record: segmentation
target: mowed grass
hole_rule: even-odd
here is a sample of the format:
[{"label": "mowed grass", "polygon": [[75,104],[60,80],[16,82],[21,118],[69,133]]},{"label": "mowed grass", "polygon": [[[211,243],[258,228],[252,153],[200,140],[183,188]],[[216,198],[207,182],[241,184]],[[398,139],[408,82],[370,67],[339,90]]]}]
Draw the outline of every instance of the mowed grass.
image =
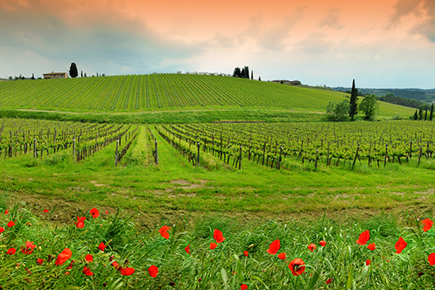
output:
[{"label": "mowed grass", "polygon": [[[86,120],[90,121],[160,123],[159,118],[166,122],[192,122],[199,118],[202,123],[218,120],[235,120],[294,121],[301,117],[311,121],[318,115],[325,113],[327,104],[331,101],[338,102],[350,97],[344,93],[325,90],[297,87],[268,82],[264,82],[228,77],[173,74],[154,74],[150,75],[136,75],[55,80],[34,80],[0,82],[0,104],[1,114],[4,118],[8,113],[4,110],[31,110],[34,118],[47,118],[61,120]],[[414,109],[380,102],[379,118],[399,117],[407,118],[413,114]],[[53,114],[61,112],[76,113],[91,112],[95,115],[79,114]],[[24,117],[29,114],[25,112],[15,113],[15,117]],[[52,115],[43,112],[35,113],[35,110],[51,111]],[[151,116],[151,112],[161,112],[159,116]],[[134,117],[130,113],[137,113]],[[289,116],[289,112],[294,116]]]},{"label": "mowed grass", "polygon": [[139,149],[134,147],[140,138],[136,140],[120,166],[115,167],[115,143],[80,163],[73,163],[69,158],[57,164],[44,160],[34,160],[30,155],[1,160],[0,173],[2,177],[0,188],[2,194],[9,196],[14,200],[24,200],[37,207],[57,204],[64,209],[64,215],[59,215],[59,219],[69,219],[75,209],[95,205],[110,209],[119,207],[128,210],[139,210],[147,216],[153,216],[154,220],[173,215],[189,212],[196,215],[208,212],[230,215],[237,215],[243,218],[258,217],[262,218],[295,216],[302,213],[317,216],[323,213],[332,214],[340,212],[361,212],[374,213],[386,210],[400,210],[406,208],[426,209],[433,208],[435,198],[433,192],[433,169],[435,165],[432,160],[424,160],[418,169],[415,161],[411,161],[409,165],[389,164],[384,168],[370,168],[358,162],[353,170],[348,166],[330,167],[320,163],[318,169],[314,169],[314,164],[295,164],[292,171],[271,169],[243,159],[243,170],[237,170],[222,163],[219,170],[209,171],[204,168],[193,166],[154,131],[159,145],[159,165],[153,164],[150,156],[150,147],[140,155],[148,154],[148,160],[138,164],[137,158],[131,158],[131,154]]}]

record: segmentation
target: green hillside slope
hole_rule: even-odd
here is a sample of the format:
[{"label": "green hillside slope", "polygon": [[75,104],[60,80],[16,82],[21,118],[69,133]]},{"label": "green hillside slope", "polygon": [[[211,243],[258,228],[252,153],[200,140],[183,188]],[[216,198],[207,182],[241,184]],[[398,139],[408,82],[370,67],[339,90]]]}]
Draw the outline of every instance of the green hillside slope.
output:
[{"label": "green hillside slope", "polygon": [[[177,74],[153,74],[149,75],[136,75],[49,80],[33,80],[0,82],[0,109],[48,110],[48,111],[110,113],[164,111],[227,109],[281,109],[308,112],[325,112],[325,108],[329,101],[338,102],[346,98],[346,94],[337,92],[296,87],[268,82],[263,82],[229,77]],[[397,115],[408,116],[413,113],[413,109],[387,104],[381,104],[381,116],[392,116]]]}]

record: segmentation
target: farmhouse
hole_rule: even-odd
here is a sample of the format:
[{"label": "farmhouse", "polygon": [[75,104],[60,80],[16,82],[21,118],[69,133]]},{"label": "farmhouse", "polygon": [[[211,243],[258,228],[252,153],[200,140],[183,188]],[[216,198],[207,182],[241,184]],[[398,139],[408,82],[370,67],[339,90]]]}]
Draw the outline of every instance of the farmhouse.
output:
[{"label": "farmhouse", "polygon": [[43,74],[44,79],[57,79],[68,78],[68,77],[67,73],[61,72],[51,72],[53,73],[49,73]]}]

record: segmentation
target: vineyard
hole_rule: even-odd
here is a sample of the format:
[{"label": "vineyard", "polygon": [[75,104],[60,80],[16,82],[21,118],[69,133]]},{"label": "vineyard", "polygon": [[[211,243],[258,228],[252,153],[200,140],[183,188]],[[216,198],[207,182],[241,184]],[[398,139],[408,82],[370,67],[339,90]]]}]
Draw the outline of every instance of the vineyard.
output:
[{"label": "vineyard", "polygon": [[[61,151],[68,150],[72,155],[75,161],[79,162],[89,156],[115,141],[117,142],[116,158],[116,162],[122,159],[138,132],[138,127],[129,125],[103,124],[90,124],[46,121],[36,120],[4,119],[0,130],[0,159],[11,158],[31,153],[34,158],[43,158],[44,155],[49,156]],[[117,148],[126,142],[125,148]]]},{"label": "vineyard", "polygon": [[[327,166],[333,166],[346,165],[353,168],[356,163],[379,167],[385,166],[389,163],[409,164],[411,160],[416,161],[418,167],[423,160],[432,160],[434,149],[434,125],[430,122],[396,121],[392,122],[373,123],[370,127],[363,123],[280,123],[276,124],[258,123],[230,123],[208,124],[164,125],[157,126],[157,131],[194,165],[202,164],[209,168],[215,167],[219,159],[223,162],[242,170],[242,162],[251,162],[273,168],[291,170],[293,166],[310,162],[315,169],[321,164]],[[199,161],[202,155],[203,162]]]},{"label": "vineyard", "polygon": [[[1,109],[9,109],[42,110],[70,112],[96,112],[100,113],[168,111],[231,109],[247,109],[292,110],[306,112],[324,112],[329,101],[339,102],[346,98],[346,94],[325,90],[319,90],[229,77],[179,74],[152,74],[148,75],[132,75],[70,79],[13,81],[0,83],[0,99]],[[397,116],[408,117],[413,114],[413,109],[381,102],[380,109],[380,116]]]}]

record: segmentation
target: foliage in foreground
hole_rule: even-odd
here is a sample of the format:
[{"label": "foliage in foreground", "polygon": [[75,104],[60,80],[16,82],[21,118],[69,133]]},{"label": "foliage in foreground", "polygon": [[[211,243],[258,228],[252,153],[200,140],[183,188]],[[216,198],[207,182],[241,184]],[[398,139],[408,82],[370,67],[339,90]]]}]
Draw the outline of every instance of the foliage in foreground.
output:
[{"label": "foliage in foreground", "polygon": [[247,225],[217,218],[202,220],[191,226],[187,217],[181,216],[174,224],[160,225],[154,230],[139,232],[132,222],[132,217],[121,218],[119,213],[100,213],[95,208],[86,213],[77,212],[77,217],[70,224],[52,227],[49,223],[50,216],[56,214],[55,209],[44,209],[45,218],[38,219],[24,207],[16,205],[9,210],[2,211],[0,219],[0,266],[0,284],[3,289],[101,289],[284,289],[400,289],[420,289],[433,287],[435,271],[431,265],[435,263],[434,254],[435,233],[430,228],[432,224],[426,218],[424,225],[411,213],[404,216],[404,226],[400,226],[394,217],[382,215],[364,222],[348,221],[342,225],[324,218],[314,222],[293,221],[283,222],[272,221],[259,225]]}]

